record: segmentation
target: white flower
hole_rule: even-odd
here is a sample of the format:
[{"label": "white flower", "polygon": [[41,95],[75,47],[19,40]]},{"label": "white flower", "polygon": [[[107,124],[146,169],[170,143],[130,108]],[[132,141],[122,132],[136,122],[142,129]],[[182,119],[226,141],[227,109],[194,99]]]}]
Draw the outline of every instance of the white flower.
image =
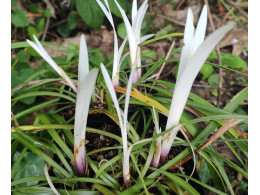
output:
[{"label": "white flower", "polygon": [[127,138],[128,124],[127,120],[128,116],[128,111],[130,95],[132,85],[132,81],[134,74],[136,66],[136,64],[134,64],[133,68],[130,74],[129,80],[127,85],[127,89],[125,97],[125,104],[123,116],[122,118],[121,113],[118,100],[117,101],[116,93],[113,86],[112,82],[106,69],[104,65],[102,63],[101,65],[101,69],[104,79],[105,82],[109,92],[114,103],[119,121],[119,125],[120,125],[122,140],[124,157],[123,155],[123,172],[124,182],[126,187],[129,187],[130,183],[129,159],[130,153],[130,152],[133,146],[128,148],[127,143]]},{"label": "white flower", "polygon": [[106,7],[102,4],[100,0],[96,0],[102,10],[106,16],[113,28],[114,34],[114,56],[113,65],[112,80],[113,86],[118,86],[119,82],[119,74],[120,68],[123,58],[124,60],[124,55],[123,57],[121,61],[120,61],[122,54],[126,41],[126,39],[124,40],[119,49],[118,48],[118,41],[115,27],[110,9],[109,5],[107,0],[104,0],[105,2]]},{"label": "white flower", "polygon": [[140,47],[138,47],[138,43],[139,44],[153,36],[153,34],[147,35],[141,38],[141,28],[144,17],[146,12],[148,8],[148,3],[147,5],[148,0],[145,0],[138,10],[137,9],[137,1],[135,0],[133,1],[132,10],[132,26],[130,23],[124,11],[120,6],[117,0],[115,0],[115,4],[116,3],[123,18],[125,25],[130,49],[131,69],[136,62],[137,62],[137,69],[132,82],[135,83],[138,81],[141,76],[141,67],[140,69],[141,64]]},{"label": "white flower", "polygon": [[84,176],[86,169],[86,159],[85,138],[86,126],[87,122],[89,107],[91,101],[91,97],[94,87],[98,73],[98,69],[95,68],[90,71],[89,70],[88,54],[87,47],[85,41],[84,35],[82,35],[80,42],[80,49],[78,73],[78,92],[77,96],[75,113],[74,132],[74,162],[76,171],[79,175]]},{"label": "white flower", "polygon": [[74,84],[73,82],[67,75],[63,70],[63,69],[58,66],[48,54],[41,44],[40,42],[35,35],[33,35],[34,39],[36,43],[36,44],[29,40],[26,40],[31,47],[40,54],[43,59],[61,76],[76,93],[77,93],[77,88]]},{"label": "white flower", "polygon": [[[185,28],[184,37],[184,45],[181,56],[180,61],[177,79],[172,100],[169,114],[166,126],[166,130],[178,125],[178,124],[187,100],[190,91],[193,83],[200,69],[206,60],[210,53],[218,43],[225,35],[229,31],[233,28],[234,24],[230,23],[220,28],[213,33],[204,41],[205,34],[207,22],[207,9],[206,4],[203,8],[197,27],[195,34],[194,35],[193,16],[191,9],[188,10],[188,14]],[[172,131],[163,136],[161,156],[161,160],[163,163],[166,159],[171,147],[173,141],[178,131]]]}]

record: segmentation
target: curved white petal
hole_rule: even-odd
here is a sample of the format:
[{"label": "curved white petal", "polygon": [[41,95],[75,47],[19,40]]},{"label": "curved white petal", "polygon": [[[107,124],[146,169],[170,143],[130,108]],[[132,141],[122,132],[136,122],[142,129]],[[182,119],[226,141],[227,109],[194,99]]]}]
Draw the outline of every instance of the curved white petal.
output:
[{"label": "curved white petal", "polygon": [[210,35],[199,47],[192,56],[188,60],[188,65],[189,69],[185,70],[179,79],[179,83],[175,87],[173,97],[169,114],[166,126],[166,130],[178,124],[179,121],[187,100],[190,91],[193,83],[200,69],[206,60],[208,56],[220,40],[224,37],[227,32],[231,30],[234,26],[234,23],[230,23],[220,28]]},{"label": "curved white petal", "polygon": [[[100,0],[96,0],[102,10],[106,16],[112,26],[114,27],[114,24],[112,16],[110,10],[109,5],[107,1],[105,1],[106,3],[107,8],[106,8]],[[106,9],[108,8],[108,10]]]},{"label": "curved white petal", "polygon": [[142,71],[141,66],[141,57],[140,52],[140,48],[139,46],[138,50],[137,54],[138,52],[137,61],[137,69],[134,76],[133,80],[133,84],[137,82],[141,77],[142,73],[141,75]]},{"label": "curved white petal", "polygon": [[125,46],[127,39],[126,37],[120,47],[117,56],[118,54],[118,57],[115,63],[118,64],[116,68],[118,69],[114,70],[114,66],[113,69],[112,82],[114,86],[118,86],[119,84],[119,74],[121,65],[124,59],[128,56],[129,52],[128,52],[122,56],[121,56],[123,52],[123,50]]},{"label": "curved white petal", "polygon": [[113,29],[114,33],[114,56],[113,65],[112,78],[116,77],[117,72],[119,64],[120,56],[118,53],[118,44],[117,35],[113,20],[110,8],[107,0],[105,0],[105,5],[106,3],[107,8],[104,6],[100,0],[96,0],[102,10],[106,16],[110,23]]},{"label": "curved white petal", "polygon": [[77,94],[76,107],[75,115],[74,132],[74,146],[79,148],[81,140],[84,139],[85,141],[85,133],[88,115],[89,107],[91,99],[91,97],[94,87],[98,73],[98,69],[94,68],[88,74],[84,79],[81,85],[80,86],[79,93]]},{"label": "curved white petal", "polygon": [[141,31],[141,29],[145,14],[148,8],[148,7],[147,3],[141,11],[140,10],[140,15],[138,15],[135,27],[132,28],[134,28],[134,32],[136,37],[139,43],[140,39]]},{"label": "curved white petal", "polygon": [[133,0],[132,9],[132,16],[131,14],[132,18],[132,26],[134,21],[134,20],[137,13],[137,0]]},{"label": "curved white petal", "polygon": [[120,68],[123,61],[129,54],[129,52],[126,53],[121,57],[118,68],[118,73],[120,70]]},{"label": "curved white petal", "polygon": [[125,46],[127,40],[127,36],[122,43],[119,49],[118,54],[121,58],[123,51],[123,50]]},{"label": "curved white petal", "polygon": [[132,21],[133,30],[134,29],[135,29],[137,22],[140,17],[140,16],[143,11],[143,10],[147,4],[148,0],[145,0],[139,8],[134,19],[134,21]]},{"label": "curved white petal", "polygon": [[117,99],[115,91],[113,85],[106,68],[105,67],[101,62],[101,69],[103,77],[111,97],[114,103],[119,120],[120,128],[121,128],[121,132],[122,134],[123,124],[122,118],[121,116],[119,104]]},{"label": "curved white petal", "polygon": [[179,81],[179,78],[186,66],[188,58],[189,58],[191,48],[193,40],[194,34],[193,16],[192,10],[189,8],[185,27],[184,36],[184,44],[181,55],[179,65],[178,74],[176,84],[177,85]]},{"label": "curved white petal", "polygon": [[188,66],[191,67],[192,67],[190,71],[185,71],[185,74],[181,77],[185,78],[189,78],[189,80],[192,80],[192,83],[195,79],[197,74],[211,52],[222,38],[226,35],[227,32],[231,30],[234,26],[234,23],[230,23],[218,29],[210,35],[207,38],[198,48],[190,58],[188,62]]},{"label": "curved white petal", "polygon": [[204,5],[202,12],[199,19],[197,27],[195,33],[193,43],[192,53],[191,51],[192,55],[201,44],[204,40],[206,31],[207,21],[207,7],[208,6]]},{"label": "curved white petal", "polygon": [[136,57],[136,53],[138,45],[136,38],[134,34],[134,32],[128,19],[124,11],[121,7],[116,0],[115,1],[116,5],[117,5],[122,16],[125,24],[128,37],[130,50],[131,64],[133,65],[135,63]]},{"label": "curved white petal", "polygon": [[[43,59],[59,74],[61,77],[61,73],[60,70],[58,66],[49,56],[46,52],[45,53],[43,48],[43,50],[37,45],[31,41],[30,40],[26,40],[29,45],[39,54],[40,54]],[[37,38],[36,39],[37,41]]]},{"label": "curved white petal", "polygon": [[86,43],[84,34],[81,35],[80,44],[79,57],[78,74],[78,87],[80,90],[80,86],[83,82],[86,76],[89,72],[89,66],[88,51]]},{"label": "curved white petal", "polygon": [[185,46],[191,44],[192,41],[194,37],[194,31],[193,18],[193,14],[191,8],[188,8],[188,12],[185,26],[184,35],[184,42]]},{"label": "curved white petal", "polygon": [[40,42],[34,34],[33,36],[35,41],[38,47],[44,55],[46,59],[45,59],[49,64],[53,66],[53,67],[58,66],[49,55],[41,44]]},{"label": "curved white petal", "polygon": [[135,72],[136,67],[136,63],[135,63],[132,68],[129,78],[128,82],[127,87],[125,98],[125,102],[124,115],[124,131],[127,132],[127,126],[126,122],[127,124],[128,110],[129,106],[130,94],[132,86],[132,82]]},{"label": "curved white petal", "polygon": [[39,53],[44,60],[62,77],[75,92],[77,93],[77,89],[75,85],[72,81],[63,70],[63,69],[60,68],[48,54],[43,47],[40,42],[35,35],[33,35],[35,40],[36,44],[29,40],[26,40],[31,47],[38,53]]},{"label": "curved white petal", "polygon": [[139,44],[140,44],[154,36],[156,34],[150,34],[146,35],[140,38],[138,45]]}]

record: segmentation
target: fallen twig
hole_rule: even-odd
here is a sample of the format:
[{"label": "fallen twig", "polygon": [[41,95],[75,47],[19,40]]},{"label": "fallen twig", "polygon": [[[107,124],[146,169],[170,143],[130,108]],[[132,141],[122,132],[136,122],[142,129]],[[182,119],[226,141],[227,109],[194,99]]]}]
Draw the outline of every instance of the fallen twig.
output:
[{"label": "fallen twig", "polygon": [[[197,149],[196,148],[195,153],[198,153],[204,149],[209,145],[212,143],[221,136],[228,130],[235,125],[241,121],[242,120],[234,119],[232,120],[231,120],[226,123],[212,136],[201,146]],[[190,153],[190,154],[180,161],[168,169],[172,170],[180,166],[188,161],[193,157],[193,153]]]}]

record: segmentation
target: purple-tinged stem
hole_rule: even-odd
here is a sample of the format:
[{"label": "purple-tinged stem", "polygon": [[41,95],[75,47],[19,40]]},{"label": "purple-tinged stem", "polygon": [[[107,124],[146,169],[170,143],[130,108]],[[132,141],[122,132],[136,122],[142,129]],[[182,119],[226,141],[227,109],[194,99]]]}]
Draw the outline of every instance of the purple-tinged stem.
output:
[{"label": "purple-tinged stem", "polygon": [[86,153],[85,144],[85,140],[81,140],[81,142],[79,146],[74,148],[74,163],[76,174],[78,174],[80,176],[84,176],[86,171]]}]

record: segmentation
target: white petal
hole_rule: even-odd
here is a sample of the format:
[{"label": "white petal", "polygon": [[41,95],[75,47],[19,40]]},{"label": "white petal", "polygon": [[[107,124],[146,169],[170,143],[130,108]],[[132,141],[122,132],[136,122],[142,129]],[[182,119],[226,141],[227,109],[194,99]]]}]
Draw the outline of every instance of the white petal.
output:
[{"label": "white petal", "polygon": [[187,20],[186,21],[184,33],[184,43],[185,45],[190,44],[191,44],[192,41],[194,36],[194,31],[193,18],[193,14],[191,8],[188,8]]},{"label": "white petal", "polygon": [[187,66],[192,68],[183,71],[183,74],[179,75],[179,83],[175,87],[172,101],[168,119],[166,127],[166,129],[170,128],[175,125],[177,125],[183,111],[185,105],[188,98],[189,93],[193,83],[200,69],[204,63],[211,52],[220,40],[224,37],[227,32],[231,30],[234,26],[234,23],[230,23],[220,28],[210,35],[199,47],[189,60]]},{"label": "white petal", "polygon": [[[107,7],[109,8],[109,4],[107,0],[104,0]],[[110,8],[109,11],[110,13]]]},{"label": "white petal", "polygon": [[49,55],[44,52],[43,53],[44,48],[43,50],[38,47],[39,46],[29,40],[27,40],[28,44],[38,53],[39,53],[44,60],[60,75],[61,75],[60,69],[59,69],[57,64],[51,59],[51,61]]},{"label": "white petal", "polygon": [[142,71],[141,66],[141,61],[140,48],[138,48],[138,55],[137,62],[137,66],[138,70],[137,68],[136,73],[137,74],[136,77],[137,75],[135,82],[133,79],[133,85],[135,83],[141,78],[142,74],[141,75]]},{"label": "white petal", "polygon": [[183,46],[181,55],[180,60],[177,79],[176,85],[178,84],[179,80],[179,78],[181,74],[185,68],[187,64],[187,61],[189,57],[192,44],[194,35],[193,15],[192,11],[189,7],[185,28],[184,35],[184,46]]},{"label": "white petal", "polygon": [[126,126],[128,114],[129,102],[130,98],[130,94],[132,86],[132,82],[134,74],[135,74],[136,64],[137,63],[135,63],[132,68],[129,78],[128,82],[127,87],[125,98],[125,102],[124,115],[124,132],[127,132],[127,126]]},{"label": "white petal", "polygon": [[[107,0],[105,0],[105,1],[107,8],[107,9],[105,7],[101,2],[100,0],[96,0],[100,7],[102,9],[106,16],[112,26],[114,33],[114,56],[113,65],[112,78],[114,78],[116,76],[119,64],[120,56],[118,53],[118,44],[117,35],[114,24],[112,16],[109,5]],[[108,11],[106,10],[108,9]]]},{"label": "white petal", "polygon": [[120,58],[123,52],[123,50],[125,46],[127,40],[127,36],[122,43],[119,49],[118,54],[120,56]]},{"label": "white petal", "polygon": [[101,62],[101,69],[104,79],[105,82],[111,97],[114,103],[119,120],[120,128],[121,128],[121,132],[122,134],[123,126],[122,118],[121,116],[119,104],[117,99],[115,91],[113,85],[106,68],[105,67]]},{"label": "white petal", "polygon": [[125,46],[127,39],[128,38],[125,38],[119,49],[118,55],[119,57],[118,56],[119,62],[118,60],[119,63],[117,71],[117,73],[119,73],[121,65],[123,61],[129,54],[129,52],[125,53],[122,57],[123,50]]},{"label": "white petal", "polygon": [[[121,58],[121,56],[127,40],[127,39],[126,37],[120,47],[118,52],[116,52],[116,56],[114,55],[113,69],[112,80],[113,86],[118,86],[119,82],[119,75],[120,69],[122,62],[129,53],[129,51],[126,56],[126,54]],[[121,59],[121,61],[119,60]]]},{"label": "white petal", "polygon": [[136,57],[136,53],[138,45],[136,38],[134,34],[134,32],[126,15],[124,11],[120,6],[116,0],[115,1],[115,2],[117,5],[120,11],[123,18],[125,24],[128,37],[130,50],[131,64],[135,63]]},{"label": "white petal", "polygon": [[89,73],[85,78],[80,86],[79,92],[78,92],[77,96],[75,116],[74,131],[74,135],[75,145],[78,146],[80,145],[80,141],[85,138],[85,134],[87,121],[89,108],[91,97],[94,87],[98,73],[98,69],[94,68]]},{"label": "white petal", "polygon": [[196,50],[201,44],[204,40],[206,31],[207,21],[207,7],[208,6],[204,5],[202,12],[199,19],[197,27],[195,33],[194,38],[193,42],[194,40],[192,51],[192,55]]},{"label": "white petal", "polygon": [[141,38],[140,39],[138,44],[140,44],[154,36],[156,34],[150,34],[146,35]]},{"label": "white petal", "polygon": [[192,69],[192,70],[185,72],[183,75],[184,78],[189,78],[189,80],[192,80],[191,84],[195,79],[197,74],[211,52],[222,38],[226,35],[227,32],[231,30],[234,26],[234,23],[230,23],[218,29],[210,35],[208,37],[199,47],[191,57],[188,62],[188,66],[193,68]]},{"label": "white petal", "polygon": [[140,16],[143,11],[143,10],[147,4],[148,0],[145,0],[139,8],[136,15],[134,19],[134,21],[132,21],[133,30],[134,29],[135,29],[137,21],[139,20],[137,19],[141,17]]},{"label": "white petal", "polygon": [[114,24],[112,16],[110,10],[108,2],[106,0],[106,5],[108,9],[108,11],[106,8],[102,3],[100,0],[96,0],[102,10],[106,16],[112,26],[114,27]]},{"label": "white petal", "polygon": [[115,28],[113,28],[114,32],[114,55],[113,66],[112,79],[116,74],[119,66],[119,62],[121,55],[119,55],[118,46],[118,42]]},{"label": "white petal", "polygon": [[134,28],[134,32],[136,37],[139,43],[140,39],[141,29],[145,14],[148,8],[148,5],[145,5],[143,9],[141,10],[140,15],[138,15],[135,27]]},{"label": "white petal", "polygon": [[89,72],[89,66],[88,51],[86,43],[84,34],[81,35],[80,44],[79,57],[78,74],[78,87],[80,90],[80,86],[83,82],[86,76]]},{"label": "white petal", "polygon": [[173,96],[170,109],[169,115],[167,120],[166,129],[168,129],[178,124],[187,100],[189,92],[190,92],[190,88],[184,88],[181,82],[184,82],[190,78],[185,78],[187,79],[181,79],[180,81],[180,85],[175,85],[174,93]]},{"label": "white petal", "polygon": [[128,52],[124,54],[121,58],[118,68],[118,73],[120,70],[120,68],[123,61],[129,54],[129,52]]},{"label": "white petal", "polygon": [[39,49],[40,49],[44,56],[42,56],[58,73],[61,71],[57,70],[61,68],[53,61],[53,60],[49,55],[41,44],[40,42],[34,34],[33,36],[35,41]]},{"label": "white petal", "polygon": [[77,93],[77,89],[73,82],[72,81],[67,75],[53,60],[48,54],[43,47],[39,41],[36,37],[37,36],[33,35],[35,40],[37,44],[37,45],[29,40],[26,40],[31,47],[40,54],[43,59],[61,76],[76,93]]},{"label": "white petal", "polygon": [[135,16],[136,16],[137,12],[137,0],[133,0],[132,9],[132,24],[133,24]]}]

